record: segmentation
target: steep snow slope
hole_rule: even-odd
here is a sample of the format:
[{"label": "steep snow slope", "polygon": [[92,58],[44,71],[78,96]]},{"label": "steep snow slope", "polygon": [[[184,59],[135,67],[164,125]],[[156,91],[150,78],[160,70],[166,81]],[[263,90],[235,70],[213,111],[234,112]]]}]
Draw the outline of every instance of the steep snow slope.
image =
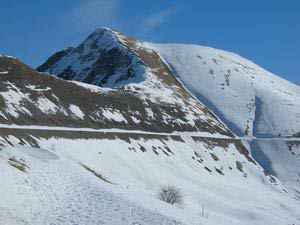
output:
[{"label": "steep snow slope", "polygon": [[272,74],[251,62],[233,53],[196,45],[185,45],[175,44],[165,45],[145,43],[141,43],[141,46],[146,46],[160,53],[160,54],[172,69],[174,73],[195,96],[204,103],[212,110],[238,135],[245,135],[261,137],[284,136],[292,136],[298,133],[300,129],[300,88],[297,86],[279,77]]},{"label": "steep snow slope", "polygon": [[[299,201],[294,199],[285,189],[278,180],[264,174],[263,169],[252,161],[246,154],[247,150],[236,140],[194,137],[187,135],[181,136],[167,136],[136,134],[125,135],[116,133],[95,135],[88,132],[79,134],[75,132],[56,132],[54,139],[52,132],[29,131],[22,133],[14,133],[13,131],[1,130],[0,169],[6,174],[0,181],[0,210],[1,224],[111,224],[115,225],[130,224],[172,224],[205,225],[220,224],[224,225],[257,224],[298,224],[300,216],[298,209]],[[179,207],[169,205],[157,200],[156,195],[160,187],[169,184],[180,188],[184,195],[184,204]],[[110,184],[98,178],[95,174],[101,174]]]},{"label": "steep snow slope", "polygon": [[299,170],[300,166],[300,139],[296,140],[290,140],[271,139],[267,140],[254,140],[250,143],[252,151],[252,155],[256,160],[265,170],[267,172],[279,178],[283,184],[287,187],[290,192],[293,193],[300,199],[300,174]]}]

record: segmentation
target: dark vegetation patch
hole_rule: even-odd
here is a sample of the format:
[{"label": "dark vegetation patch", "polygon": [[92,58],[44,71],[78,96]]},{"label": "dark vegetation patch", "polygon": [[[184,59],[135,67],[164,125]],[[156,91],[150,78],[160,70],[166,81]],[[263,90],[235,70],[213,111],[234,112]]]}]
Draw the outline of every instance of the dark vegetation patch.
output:
[{"label": "dark vegetation patch", "polygon": [[[288,141],[286,142],[288,149],[291,153],[292,154],[296,156],[300,156],[300,141]],[[296,148],[299,148],[298,154],[295,150],[296,150]]]},{"label": "dark vegetation patch", "polygon": [[159,154],[154,147],[153,149],[152,147],[153,152],[157,155],[159,155]]},{"label": "dark vegetation patch", "polygon": [[166,151],[162,150],[165,155],[170,156]]},{"label": "dark vegetation patch", "polygon": [[243,166],[241,162],[237,161],[236,162],[236,166],[239,171],[243,173],[244,173]]},{"label": "dark vegetation patch", "polygon": [[225,75],[224,74],[226,85],[229,86],[230,86],[230,80],[231,72],[229,69]]},{"label": "dark vegetation patch", "polygon": [[256,165],[257,165],[255,161],[250,157],[250,154],[246,147],[244,146],[240,140],[235,140],[234,143],[237,149],[241,154],[245,156],[248,161],[254,163]]},{"label": "dark vegetation patch", "polygon": [[256,162],[250,157],[250,154],[246,147],[244,146],[240,140],[234,139],[228,139],[212,138],[200,137],[192,136],[193,140],[200,143],[204,143],[206,148],[212,150],[216,147],[221,147],[225,150],[228,149],[228,148],[230,144],[234,144],[239,153],[240,153],[245,156],[245,157],[248,161],[254,163],[256,166]]},{"label": "dark vegetation patch", "polygon": [[[194,151],[194,155],[199,159],[196,160],[200,163],[204,162],[203,161],[203,160],[200,155],[200,154]],[[196,159],[194,156],[191,158]]]},{"label": "dark vegetation patch", "polygon": [[265,176],[268,177],[270,182],[274,184],[278,183],[277,182],[275,176],[274,176],[266,171],[264,171]]},{"label": "dark vegetation patch", "polygon": [[133,147],[128,147],[129,150],[132,151],[136,152],[136,149]]},{"label": "dark vegetation patch", "polygon": [[217,172],[222,175],[224,175],[224,173],[219,169],[215,167],[216,172]]},{"label": "dark vegetation patch", "polygon": [[300,137],[300,132],[295,134],[294,133],[293,137]]},{"label": "dark vegetation patch", "polygon": [[194,151],[194,155],[198,158],[202,158],[201,157],[199,153]]},{"label": "dark vegetation patch", "polygon": [[181,190],[178,188],[174,186],[170,185],[164,187],[163,188],[162,186],[157,195],[157,196],[160,200],[172,205],[182,205],[183,203],[183,198],[184,196]]},{"label": "dark vegetation patch", "polygon": [[183,139],[178,135],[173,135],[169,137],[172,139],[172,140],[180,142],[185,143]]},{"label": "dark vegetation patch", "polygon": [[212,150],[216,147],[221,147],[226,150],[229,146],[229,144],[231,144],[233,140],[223,139],[216,138],[212,138],[200,137],[194,136],[192,137],[194,141],[200,143],[204,143],[204,146],[208,149]]},{"label": "dark vegetation patch", "polygon": [[216,161],[219,161],[219,159],[215,154],[211,153],[210,152],[211,157]]},{"label": "dark vegetation patch", "polygon": [[173,151],[171,151],[171,149],[167,146],[165,144],[164,149],[165,147],[166,151],[174,155]]},{"label": "dark vegetation patch", "polygon": [[25,171],[29,168],[25,163],[25,161],[21,159],[19,160],[18,160],[14,157],[12,157],[8,159],[8,163],[15,168],[23,172],[27,172]]},{"label": "dark vegetation patch", "polygon": [[139,143],[140,149],[142,152],[146,152],[147,151],[145,147],[140,144]]},{"label": "dark vegetation patch", "polygon": [[212,170],[205,166],[204,168],[209,172],[210,172],[211,174]]},{"label": "dark vegetation patch", "polygon": [[7,145],[4,140],[2,140],[4,141],[0,140],[0,152],[4,147],[8,146]]}]

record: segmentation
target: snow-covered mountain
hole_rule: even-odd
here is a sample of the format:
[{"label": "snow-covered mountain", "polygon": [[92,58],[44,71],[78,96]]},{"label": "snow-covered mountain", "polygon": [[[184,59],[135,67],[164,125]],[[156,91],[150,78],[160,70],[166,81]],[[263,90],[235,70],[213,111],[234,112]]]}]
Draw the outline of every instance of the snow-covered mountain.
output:
[{"label": "snow-covered mountain", "polygon": [[[64,49],[51,57],[35,71],[12,57],[0,56],[0,170],[3,175],[0,180],[0,225],[15,224],[47,224],[174,225],[258,225],[262,224],[287,225],[300,224],[300,161],[299,116],[297,112],[300,88],[269,73],[250,62],[234,54],[199,46],[183,45],[161,45],[139,41],[107,28],[95,30],[79,47]],[[183,204],[175,206],[158,200],[158,191],[165,185],[173,185],[183,193]]]},{"label": "snow-covered mountain", "polygon": [[138,41],[108,29],[99,29],[80,45],[50,67],[49,61],[45,62],[49,68],[45,71],[65,79],[71,79],[112,88],[134,83],[138,84],[155,79],[149,75],[149,71],[157,75],[162,79],[169,73],[176,76],[194,96],[204,104],[226,123],[229,128],[238,136],[272,137],[279,136],[296,136],[300,131],[300,87],[268,72],[250,61],[232,53],[196,45],[184,45],[174,44],[170,45],[149,43]]}]

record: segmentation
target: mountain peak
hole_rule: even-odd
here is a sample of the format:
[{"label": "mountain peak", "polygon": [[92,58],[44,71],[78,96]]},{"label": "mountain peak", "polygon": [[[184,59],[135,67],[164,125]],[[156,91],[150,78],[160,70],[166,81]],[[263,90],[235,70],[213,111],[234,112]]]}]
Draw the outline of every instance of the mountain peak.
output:
[{"label": "mountain peak", "polygon": [[117,32],[107,27],[100,27],[96,29],[92,34],[97,34],[105,32],[112,33],[113,33],[113,34]]},{"label": "mountain peak", "polygon": [[105,27],[102,27],[98,28],[88,36],[88,37],[83,43],[91,41],[91,40],[96,41],[102,40],[103,43],[103,41],[108,42],[114,42],[118,40],[118,37],[119,33],[109,28]]},{"label": "mountain peak", "polygon": [[[86,83],[91,83],[100,86],[106,86],[111,87],[118,83],[117,86],[125,81],[127,75],[131,73],[131,64],[139,60],[137,58],[133,59],[133,53],[128,53],[131,51],[122,43],[123,37],[120,33],[105,27],[97,29],[92,33],[78,46],[70,51],[63,50],[58,52],[53,55],[43,64],[37,68],[38,71],[53,74],[64,79],[82,81]],[[117,74],[120,76],[115,76],[113,81],[108,80],[110,77]]]}]

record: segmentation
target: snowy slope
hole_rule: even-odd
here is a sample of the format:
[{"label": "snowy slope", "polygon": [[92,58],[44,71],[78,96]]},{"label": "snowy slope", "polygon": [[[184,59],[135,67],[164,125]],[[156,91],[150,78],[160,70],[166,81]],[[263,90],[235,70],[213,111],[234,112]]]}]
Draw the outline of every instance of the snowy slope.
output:
[{"label": "snowy slope", "polygon": [[[1,155],[0,164],[1,171],[4,171],[4,176],[1,180],[0,194],[1,198],[0,209],[0,225],[7,225],[30,224],[34,225],[47,224],[84,224],[88,225],[101,224],[119,225],[132,224],[159,224],[171,225],[176,224],[180,225],[184,223],[178,222],[169,215],[165,215],[140,205],[125,197],[126,193],[120,193],[121,191],[110,184],[106,184],[90,173],[77,163],[58,153],[54,153],[45,149],[35,149],[19,146],[20,147],[6,149]],[[24,161],[28,167],[24,173],[7,163],[6,161],[10,162],[14,159]],[[154,201],[151,198],[148,202]]]},{"label": "snowy slope", "polygon": [[300,195],[300,174],[299,170],[300,166],[300,139],[296,140],[290,140],[271,139],[267,140],[254,140],[250,143],[252,151],[252,155],[256,160],[264,169],[268,173],[272,174],[280,179],[283,184],[288,188],[290,192],[295,194],[299,199]]},{"label": "snowy slope", "polygon": [[[6,175],[0,181],[0,224],[86,224],[139,225],[143,224],[230,225],[256,225],[266,224],[283,225],[300,224],[299,204],[300,200],[299,163],[299,112],[299,87],[271,74],[250,62],[234,54],[199,46],[187,45],[163,45],[141,42],[104,27],[97,30],[76,48],[69,48],[55,54],[38,69],[41,73],[37,73],[13,58],[0,57],[0,169]],[[157,199],[157,193],[162,185],[173,185],[181,189],[184,196],[184,204],[178,207],[165,204]],[[235,138],[227,127],[240,136]]]},{"label": "snowy slope", "polygon": [[195,96],[204,103],[212,110],[238,135],[245,135],[261,137],[280,136],[292,136],[298,133],[300,129],[300,90],[299,86],[293,84],[263,69],[252,62],[237,55],[232,53],[206,47],[195,45],[186,45],[174,44],[164,45],[148,43],[141,43],[141,45],[156,50],[164,59],[172,69],[174,73]]},{"label": "snowy slope", "polygon": [[[298,209],[299,200],[294,200],[293,195],[286,192],[280,181],[265,175],[262,168],[254,163],[240,152],[244,148],[238,145],[238,141],[193,137],[187,135],[180,137],[166,137],[143,135],[133,135],[125,136],[121,134],[105,135],[101,138],[65,138],[62,134],[56,133],[56,138],[50,138],[45,134],[30,133],[27,139],[20,134],[17,138],[12,135],[1,135],[7,139],[1,139],[0,164],[1,171],[5,173],[4,179],[0,179],[0,210],[1,224],[108,224],[112,225],[133,224],[175,224],[202,225],[219,224],[225,225],[256,224],[298,224],[300,216]],[[184,194],[184,204],[179,207],[169,205],[157,200],[156,195],[160,187],[168,184],[174,185],[182,190]],[[84,167],[90,169],[99,174],[111,183],[104,182]],[[20,164],[25,166],[25,173],[15,167]],[[37,148],[29,147],[34,141]]]}]

